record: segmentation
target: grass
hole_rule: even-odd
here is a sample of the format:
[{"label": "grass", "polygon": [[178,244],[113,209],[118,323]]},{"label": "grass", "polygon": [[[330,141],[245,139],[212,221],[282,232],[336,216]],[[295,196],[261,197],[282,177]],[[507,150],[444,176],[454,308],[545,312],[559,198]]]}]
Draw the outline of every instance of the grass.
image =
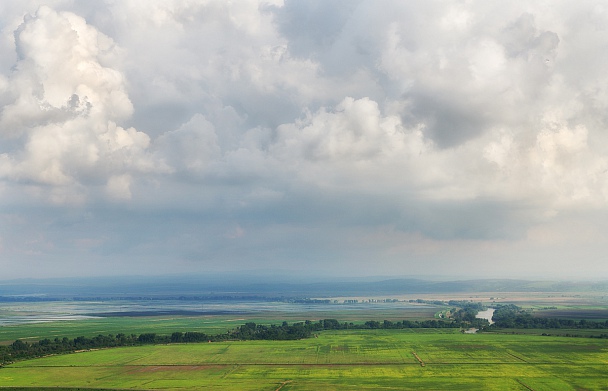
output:
[{"label": "grass", "polygon": [[0,342],[11,343],[17,339],[21,339],[25,341],[35,341],[45,338],[65,337],[72,338],[80,336],[93,337],[99,335],[116,334],[120,333],[129,334],[138,334],[150,332],[161,334],[170,334],[175,331],[198,331],[210,334],[222,333],[244,323],[242,319],[230,317],[119,317],[91,319],[74,321],[61,321],[45,323],[24,324],[0,327]]},{"label": "grass", "polygon": [[555,329],[544,329],[524,328],[520,329],[512,328],[506,329],[490,329],[488,332],[499,334],[513,334],[526,335],[547,336],[576,337],[597,338],[602,336],[608,334],[608,329],[569,329],[565,328]]},{"label": "grass", "polygon": [[[408,389],[435,390],[439,389],[464,390],[546,390],[602,389],[608,382],[608,341],[598,339],[496,334],[463,334],[450,330],[349,330],[321,333],[318,338],[296,341],[239,341],[216,343],[165,345],[110,349],[49,357],[16,363],[0,370],[0,387],[54,387],[155,390],[320,390],[399,390]],[[414,356],[414,351],[424,365]]]},{"label": "grass", "polygon": [[[0,387],[4,391],[60,391],[87,391],[91,388],[70,388],[48,387],[4,387],[0,386]],[[95,391],[118,391],[115,389],[100,389],[96,388]]]}]

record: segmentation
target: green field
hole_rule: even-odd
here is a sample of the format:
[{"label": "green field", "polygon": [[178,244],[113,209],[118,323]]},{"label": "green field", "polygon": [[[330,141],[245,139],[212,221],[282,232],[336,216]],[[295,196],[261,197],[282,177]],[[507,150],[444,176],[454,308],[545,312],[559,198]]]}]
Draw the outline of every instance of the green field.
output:
[{"label": "green field", "polygon": [[[209,334],[216,334],[221,333],[243,324],[246,321],[241,318],[227,317],[110,317],[103,318],[73,321],[63,321],[44,323],[25,324],[0,327],[0,343],[11,343],[18,339],[25,341],[36,341],[44,338],[67,337],[72,338],[80,336],[92,337],[100,334],[104,335],[121,333],[128,334],[138,334],[150,332],[161,334],[170,334],[175,331],[197,331]],[[255,319],[261,324],[270,323],[269,319]]]},{"label": "green field", "polygon": [[[458,330],[406,329],[402,330],[359,330],[323,331],[315,338],[296,341],[239,341],[190,344],[154,345],[108,349],[55,356],[15,363],[0,369],[0,390],[25,391],[125,390],[354,390],[608,390],[608,339],[588,338],[605,333],[605,329],[508,329],[482,334],[462,334]],[[8,344],[17,339],[33,341],[45,338],[107,335],[121,333],[130,334],[153,333],[168,335],[175,331],[196,331],[212,334],[222,333],[248,322],[272,324],[337,317],[342,322],[362,323],[367,320],[430,319],[446,307],[415,307],[406,309],[389,306],[369,306],[353,307],[349,310],[330,305],[310,311],[277,311],[270,305],[268,310],[239,315],[116,317],[28,324],[0,327],[0,343]],[[574,319],[601,319],[608,307],[605,297],[512,295],[503,294],[499,301],[503,303],[512,302],[534,310],[539,316],[555,311]],[[39,304],[20,304],[5,307],[0,313],[7,318],[24,312],[32,313],[46,309]],[[441,299],[465,299],[492,302],[491,297],[446,297]],[[580,336],[585,338],[566,338],[566,334]]]},{"label": "green field", "polygon": [[160,345],[110,349],[48,357],[15,363],[0,370],[0,387],[53,387],[158,390],[399,390],[407,389],[438,390],[603,390],[608,386],[608,341],[599,339],[495,334],[462,334],[457,331],[419,330],[368,330],[323,332],[316,338],[294,341],[241,341],[195,344]]},{"label": "green field", "polygon": [[[433,319],[435,314],[442,307],[434,306],[415,306],[411,308],[392,307],[367,308],[363,311],[352,311],[344,310],[337,306],[324,306],[325,310],[289,312],[273,311],[266,311],[253,314],[197,316],[159,316],[123,317],[102,317],[83,320],[75,320],[22,324],[0,327],[0,344],[9,344],[18,339],[31,342],[46,338],[64,337],[73,338],[80,336],[91,337],[102,335],[123,333],[128,334],[154,333],[161,334],[170,334],[176,331],[194,331],[215,334],[223,333],[247,322],[254,322],[258,324],[279,324],[283,321],[296,322],[329,318],[335,318],[338,314],[341,322],[350,321],[361,324],[367,320],[400,320],[404,319],[415,320]],[[10,319],[13,314],[0,308],[0,318]],[[31,311],[30,307],[40,308],[39,304],[29,306],[24,303],[21,307]]]}]

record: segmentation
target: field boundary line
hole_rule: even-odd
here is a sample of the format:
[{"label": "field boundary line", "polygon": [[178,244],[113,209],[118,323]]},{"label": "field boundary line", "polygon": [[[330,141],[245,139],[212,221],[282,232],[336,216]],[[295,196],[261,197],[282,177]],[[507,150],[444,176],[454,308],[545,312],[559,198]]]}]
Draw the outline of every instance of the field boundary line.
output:
[{"label": "field boundary line", "polygon": [[535,391],[535,390],[526,384],[522,381],[516,378],[515,380],[520,384],[526,388],[527,389],[531,391]]},{"label": "field boundary line", "polygon": [[[194,366],[231,367],[235,370],[240,366],[263,366],[278,367],[282,366],[289,367],[297,366],[318,367],[359,366],[392,366],[413,365],[415,363],[398,361],[393,361],[389,362],[355,362],[347,363],[343,362],[327,363],[274,363],[234,362],[221,363],[219,362],[204,362],[193,364],[141,364],[135,365],[131,364],[123,365],[100,365],[84,366],[62,365],[39,365],[17,366],[6,366],[3,368],[14,370],[25,370],[33,368],[80,368],[84,367],[101,368],[142,368],[165,367],[192,367]],[[541,366],[563,364],[560,362],[529,362],[521,360],[516,362],[490,361],[453,361],[455,362],[432,361],[433,365],[451,366],[458,365],[497,365],[501,366],[518,365],[524,365]],[[578,365],[585,367],[598,367],[605,368],[608,364],[604,363],[587,363]],[[426,365],[425,362],[412,352],[418,363]]]},{"label": "field boundary line", "polygon": [[281,383],[277,389],[274,391],[279,391],[286,385],[292,382],[292,380],[288,380],[281,382]]},{"label": "field boundary line", "polygon": [[506,353],[511,356],[523,362],[527,363],[529,362],[524,359],[514,354],[507,351]]},{"label": "field boundary line", "polygon": [[221,376],[221,378],[225,379],[228,376],[237,370],[241,365],[239,364],[234,364],[228,371]]},{"label": "field boundary line", "polygon": [[420,364],[421,367],[424,367],[425,365],[424,361],[418,356],[416,352],[412,352],[413,355]]}]

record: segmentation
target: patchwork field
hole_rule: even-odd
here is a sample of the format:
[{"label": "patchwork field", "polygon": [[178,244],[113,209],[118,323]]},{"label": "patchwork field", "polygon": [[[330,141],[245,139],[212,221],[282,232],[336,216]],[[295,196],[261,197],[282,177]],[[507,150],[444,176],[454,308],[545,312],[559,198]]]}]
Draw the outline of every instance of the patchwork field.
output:
[{"label": "patchwork field", "polygon": [[0,370],[0,387],[55,387],[154,390],[402,390],[602,390],[608,383],[608,341],[602,339],[490,334],[461,334],[456,330],[369,330],[322,332],[317,338],[295,341],[238,341],[218,343],[163,345],[110,349],[49,357],[15,363]]},{"label": "patchwork field", "polygon": [[[345,390],[608,390],[608,340],[588,337],[603,334],[604,329],[508,329],[482,334],[462,334],[458,330],[406,329],[402,330],[363,330],[323,331],[315,338],[297,341],[242,341],[146,346],[90,351],[19,362],[0,369],[0,390],[24,391],[125,390]],[[425,305],[361,303],[354,305],[333,305],[311,306],[280,303],[221,303],[229,308],[234,307],[234,314],[199,316],[154,315],[151,307],[172,308],[183,303],[135,303],[137,309],[143,308],[149,316],[112,316],[36,323],[32,321],[49,315],[94,314],[102,309],[116,313],[114,307],[132,310],[124,303],[101,303],[22,303],[0,307],[0,319],[6,323],[0,330],[0,343],[8,344],[17,339],[33,341],[45,338],[147,333],[169,334],[175,331],[198,331],[210,334],[221,333],[245,323],[272,324],[337,317],[342,321],[362,322],[372,319],[431,319],[446,307]],[[424,300],[453,299],[517,304],[533,310],[536,316],[556,315],[576,319],[607,319],[607,296],[506,294],[494,295],[422,296]],[[204,311],[215,310],[212,305],[205,303]],[[26,323],[13,324],[21,317]],[[585,338],[563,337],[577,335]]]}]

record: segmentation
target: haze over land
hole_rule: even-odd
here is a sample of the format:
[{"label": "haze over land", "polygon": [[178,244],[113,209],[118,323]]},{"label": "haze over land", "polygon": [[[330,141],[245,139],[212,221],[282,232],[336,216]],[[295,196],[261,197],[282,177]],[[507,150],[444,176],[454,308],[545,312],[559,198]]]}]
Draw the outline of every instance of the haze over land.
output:
[{"label": "haze over land", "polygon": [[148,275],[242,271],[275,271],[300,276],[442,276],[448,278],[608,279],[608,226],[608,7],[604,1],[484,1],[462,2],[418,1],[117,1],[25,0],[0,2],[0,279],[76,276]]}]

